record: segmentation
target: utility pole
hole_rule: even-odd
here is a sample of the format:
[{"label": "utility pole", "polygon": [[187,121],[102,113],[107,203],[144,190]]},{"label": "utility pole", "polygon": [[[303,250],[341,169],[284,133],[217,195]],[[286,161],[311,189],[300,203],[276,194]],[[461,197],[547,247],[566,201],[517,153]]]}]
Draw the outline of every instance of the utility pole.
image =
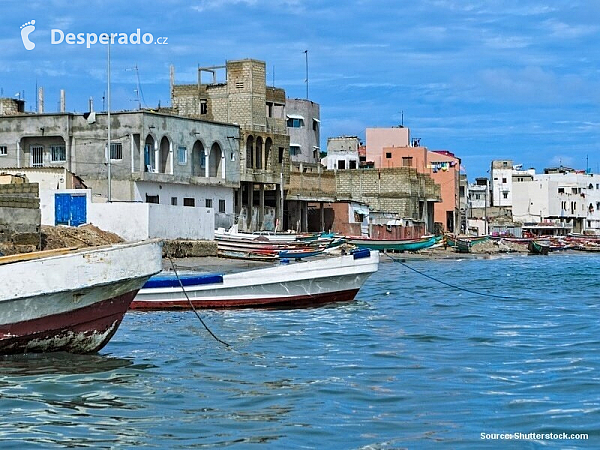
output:
[{"label": "utility pole", "polygon": [[304,51],[305,55],[305,59],[306,73],[306,80],[305,78],[306,86],[306,98],[308,101],[309,97],[309,85],[308,66],[308,50],[306,50]]},{"label": "utility pole", "polygon": [[107,198],[109,203],[111,202],[111,120],[110,111],[111,107],[110,98],[110,75],[111,71],[110,64],[110,39],[108,44],[107,71],[107,110],[108,132],[107,154],[108,188],[108,194]]}]

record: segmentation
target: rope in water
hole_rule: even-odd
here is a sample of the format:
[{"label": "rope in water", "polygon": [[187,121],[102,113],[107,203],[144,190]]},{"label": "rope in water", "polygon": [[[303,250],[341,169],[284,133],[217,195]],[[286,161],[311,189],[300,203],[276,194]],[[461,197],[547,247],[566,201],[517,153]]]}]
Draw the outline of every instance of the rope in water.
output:
[{"label": "rope in water", "polygon": [[496,298],[507,299],[513,299],[516,297],[507,296],[503,296],[486,293],[481,292],[465,288],[451,284],[426,274],[406,264],[400,260],[395,258],[391,256],[385,251],[384,255],[388,256],[391,260],[400,264],[406,268],[415,272],[425,277],[442,284],[455,289],[466,292],[472,293],[478,295]]},{"label": "rope in water", "polygon": [[181,288],[189,304],[199,320],[211,336],[217,341],[227,347],[230,347],[230,345],[216,336],[209,328],[205,323],[197,311],[190,299],[187,293],[179,276],[175,265],[172,259],[169,256],[169,261],[170,261],[175,274],[179,282]]}]

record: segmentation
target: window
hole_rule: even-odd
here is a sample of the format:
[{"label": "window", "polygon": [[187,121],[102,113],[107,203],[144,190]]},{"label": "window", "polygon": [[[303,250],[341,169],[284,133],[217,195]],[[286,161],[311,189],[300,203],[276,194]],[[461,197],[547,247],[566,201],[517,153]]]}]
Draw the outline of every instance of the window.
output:
[{"label": "window", "polygon": [[44,152],[44,146],[34,145],[30,147],[31,155],[31,163],[32,167],[42,167],[44,158],[43,156]]},{"label": "window", "polygon": [[206,115],[207,113],[207,100],[203,99],[201,100],[200,101],[200,114],[202,115]]},{"label": "window", "polygon": [[200,168],[203,169],[206,167],[206,156],[204,152],[203,151],[200,155]]},{"label": "window", "polygon": [[572,192],[573,194],[577,194],[578,193],[578,189],[576,188],[572,188]]},{"label": "window", "polygon": [[0,156],[7,156],[7,146],[0,146]]},{"label": "window", "polygon": [[345,169],[345,160],[338,160],[338,167],[336,168],[341,169]]},{"label": "window", "polygon": [[392,155],[391,152],[387,152],[386,154],[386,158],[389,159],[393,156]]},{"label": "window", "polygon": [[318,125],[319,123],[317,119],[313,119],[313,131],[318,131]]},{"label": "window", "polygon": [[349,169],[355,169],[357,168],[357,164],[355,160],[350,160],[349,163]]},{"label": "window", "polygon": [[283,147],[279,147],[278,163],[282,164],[281,163],[283,162],[284,154],[284,149]]},{"label": "window", "polygon": [[296,145],[290,145],[290,155],[294,156],[297,155],[301,154],[301,150],[300,146]]},{"label": "window", "polygon": [[212,199],[206,199],[205,202],[205,207],[208,208],[212,208]]},{"label": "window", "polygon": [[507,183],[507,178],[502,178],[502,183]]},{"label": "window", "polygon": [[508,167],[508,163],[507,161],[503,161],[503,168],[504,168]]},{"label": "window", "polygon": [[50,147],[51,153],[51,161],[54,162],[62,162],[66,161],[66,155],[65,146],[63,145],[53,145]]},{"label": "window", "polygon": [[558,188],[558,192],[559,194],[564,193],[564,188]]},{"label": "window", "polygon": [[566,210],[567,205],[566,203],[568,202],[564,201],[561,201],[561,208],[562,210]]},{"label": "window", "polygon": [[179,146],[178,149],[178,163],[179,165],[183,165],[187,164],[187,148],[184,146]]},{"label": "window", "polygon": [[195,205],[195,199],[193,198],[184,198],[183,201],[183,206],[194,207]]},{"label": "window", "polygon": [[121,160],[123,159],[122,148],[122,143],[111,143],[110,148],[110,156],[111,160]]},{"label": "window", "polygon": [[287,122],[287,127],[294,128],[300,128],[304,126],[304,118],[288,117]]},{"label": "window", "polygon": [[150,195],[146,194],[146,203],[160,204],[159,203],[159,195]]},{"label": "window", "polygon": [[508,198],[508,193],[506,192],[503,193],[503,198],[506,199]]},{"label": "window", "polygon": [[413,158],[411,157],[402,157],[402,166],[405,167],[412,167]]},{"label": "window", "polygon": [[219,213],[225,213],[226,207],[226,205],[225,200],[220,199],[219,202]]},{"label": "window", "polygon": [[176,206],[177,206],[177,197],[171,197],[171,205]]}]

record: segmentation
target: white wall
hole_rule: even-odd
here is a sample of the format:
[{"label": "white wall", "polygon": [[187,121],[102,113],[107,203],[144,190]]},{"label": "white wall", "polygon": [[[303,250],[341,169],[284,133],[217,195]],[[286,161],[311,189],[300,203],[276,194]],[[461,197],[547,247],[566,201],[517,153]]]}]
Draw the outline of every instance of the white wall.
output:
[{"label": "white wall", "polygon": [[152,238],[175,239],[203,239],[210,240],[214,239],[214,212],[213,208],[175,206],[144,203],[92,203],[88,213],[88,221],[103,230],[115,233],[128,241],[134,241]]}]

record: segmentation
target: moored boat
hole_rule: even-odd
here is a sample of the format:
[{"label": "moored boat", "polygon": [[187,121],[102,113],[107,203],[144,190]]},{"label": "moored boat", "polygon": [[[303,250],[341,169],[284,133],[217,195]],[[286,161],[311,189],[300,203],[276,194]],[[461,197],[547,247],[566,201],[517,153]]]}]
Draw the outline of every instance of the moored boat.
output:
[{"label": "moored boat", "polygon": [[176,274],[160,274],[150,279],[138,293],[130,307],[135,310],[168,310],[177,309],[206,308],[291,307],[315,306],[331,302],[348,301],[353,300],[360,288],[369,276],[378,270],[379,253],[364,249],[339,257],[322,257],[300,262],[284,264],[241,272],[226,274],[199,274],[193,275],[185,281],[183,289],[180,284],[185,278]]},{"label": "moored boat", "polygon": [[100,350],[110,339],[116,331],[137,292],[150,277],[162,269],[162,252],[160,240],[88,248],[79,250],[70,249],[54,250],[0,257],[0,276],[4,281],[0,286],[0,354],[63,351],[75,353],[91,353]]},{"label": "moored boat", "polygon": [[373,250],[392,251],[417,251],[431,247],[437,243],[439,238],[435,236],[425,236],[421,238],[401,240],[395,240],[373,239],[365,237],[349,237],[347,240],[349,244],[354,245],[360,248],[365,248]]},{"label": "moored boat", "polygon": [[548,255],[551,247],[549,242],[540,240],[531,240],[528,245],[528,249],[530,254],[541,255]]}]

